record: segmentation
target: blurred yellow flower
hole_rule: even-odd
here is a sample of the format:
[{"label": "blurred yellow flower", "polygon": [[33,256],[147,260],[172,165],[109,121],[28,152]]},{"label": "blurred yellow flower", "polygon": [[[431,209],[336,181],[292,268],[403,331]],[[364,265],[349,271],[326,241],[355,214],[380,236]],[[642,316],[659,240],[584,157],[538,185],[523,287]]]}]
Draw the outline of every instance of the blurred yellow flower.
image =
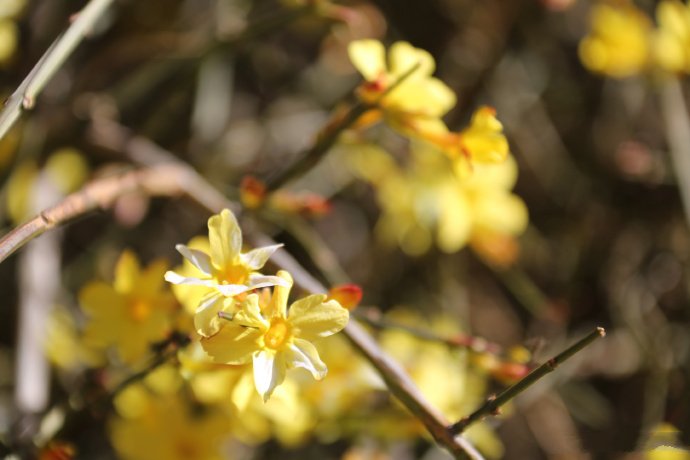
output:
[{"label": "blurred yellow flower", "polygon": [[650,41],[652,30],[651,22],[647,16],[630,2],[624,0],[603,2],[596,4],[590,12],[590,25],[591,29],[588,35],[581,40],[579,47],[579,55],[582,62],[589,70],[615,78],[623,78],[640,73],[648,64],[650,56]]},{"label": "blurred yellow flower", "polygon": [[101,348],[114,347],[123,362],[132,363],[142,358],[148,353],[150,345],[165,338],[170,328],[171,315],[175,304],[172,295],[163,284],[163,276],[168,264],[160,260],[152,262],[147,268],[142,269],[135,255],[129,251],[124,251],[115,267],[115,279],[112,286],[100,281],[93,281],[84,286],[79,294],[80,305],[88,317],[84,333],[84,343]]},{"label": "blurred yellow flower", "polygon": [[268,259],[281,245],[276,245],[255,249],[242,254],[242,233],[235,217],[230,210],[226,209],[219,214],[213,216],[208,220],[209,238],[209,253],[180,244],[175,247],[192,265],[193,275],[187,276],[171,271],[165,272],[165,280],[173,284],[200,287],[192,296],[198,296],[199,292],[203,292],[195,313],[194,322],[198,333],[204,336],[209,336],[218,332],[220,325],[217,313],[228,306],[229,299],[257,288],[281,284],[285,284],[283,280],[275,276],[264,276],[258,272],[264,265]]},{"label": "blurred yellow flower", "polygon": [[507,139],[503,133],[503,124],[496,118],[496,109],[483,105],[474,112],[469,126],[458,133],[450,132],[443,123],[426,124],[426,134],[422,137],[437,147],[453,161],[453,167],[460,178],[471,174],[474,163],[499,163],[505,160],[509,154],[509,145]]},{"label": "blurred yellow flower", "polygon": [[319,380],[325,377],[327,369],[311,341],[337,333],[347,324],[349,317],[348,311],[335,300],[326,301],[326,295],[312,295],[294,302],[287,310],[287,302],[292,280],[291,276],[284,270],[277,274],[286,282],[275,286],[271,300],[262,310],[258,294],[251,294],[241,303],[239,311],[223,324],[218,333],[201,341],[203,348],[215,362],[235,365],[253,362],[255,388],[265,401],[269,399],[273,391],[285,378],[286,370],[293,368],[303,368],[310,372],[315,379]]},{"label": "blurred yellow flower", "polygon": [[426,121],[440,118],[456,104],[456,97],[452,90],[440,80],[432,76],[435,69],[434,59],[427,51],[417,48],[406,42],[396,42],[390,48],[387,61],[385,49],[382,43],[376,40],[367,39],[352,41],[348,48],[349,57],[356,69],[361,73],[365,80],[358,90],[359,97],[365,102],[377,105],[381,110],[381,114],[390,126],[406,135],[418,136],[424,134],[420,127]]},{"label": "blurred yellow flower", "polygon": [[653,41],[654,54],[656,62],[662,69],[674,73],[690,73],[690,6],[677,0],[663,0],[657,6],[656,14],[658,25]]},{"label": "blurred yellow flower", "polygon": [[[120,458],[127,460],[147,460],[159,458],[169,460],[219,460],[226,458],[221,451],[221,442],[228,436],[229,420],[222,412],[211,408],[191,407],[181,399],[182,392],[162,397],[144,389],[128,396],[128,404],[133,406],[131,410],[123,410],[126,416],[113,418],[110,423],[110,438]],[[120,401],[119,406],[125,406],[124,401]]]},{"label": "blurred yellow flower", "polygon": [[410,255],[419,255],[425,253],[435,241],[440,250],[449,253],[456,252],[470,242],[478,241],[485,245],[487,236],[496,237],[514,237],[523,232],[528,222],[527,208],[522,200],[511,192],[517,177],[517,165],[510,156],[503,163],[475,165],[471,174],[461,178],[453,172],[446,157],[426,143],[412,143],[412,157],[406,170],[397,165],[384,150],[372,147],[351,152],[350,159],[357,174],[365,170],[361,175],[371,182],[377,192],[377,200],[381,209],[381,216],[377,224],[376,232],[383,241],[399,245],[403,251]]},{"label": "blurred yellow flower", "polygon": [[660,423],[651,430],[649,438],[645,444],[645,449],[644,460],[690,460],[690,451],[684,446],[681,447],[680,437],[681,433],[676,427],[669,423]]}]

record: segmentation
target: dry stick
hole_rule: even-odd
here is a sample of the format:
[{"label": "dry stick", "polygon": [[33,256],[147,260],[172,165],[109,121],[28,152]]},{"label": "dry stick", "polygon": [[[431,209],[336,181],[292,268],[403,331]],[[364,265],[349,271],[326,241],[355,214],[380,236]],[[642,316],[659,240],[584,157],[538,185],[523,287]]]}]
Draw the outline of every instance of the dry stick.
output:
[{"label": "dry stick", "polygon": [[558,366],[583,349],[597,339],[605,336],[605,329],[601,327],[597,327],[594,331],[561,353],[546,362],[519,381],[496,396],[488,398],[486,402],[478,409],[468,416],[458,421],[449,428],[449,431],[456,434],[460,434],[470,425],[490,415],[497,415],[502,406],[535,383],[547,374],[555,370]]},{"label": "dry stick", "polygon": [[57,39],[52,44],[13,94],[8,98],[0,115],[0,139],[2,139],[24,110],[30,110],[34,105],[36,99],[47,83],[55,74],[85,36],[91,31],[98,20],[113,2],[113,0],[91,0],[78,14],[67,30]]},{"label": "dry stick", "polygon": [[666,134],[670,149],[670,153],[683,207],[686,222],[690,227],[690,117],[685,101],[680,80],[669,76],[661,88],[661,108],[665,122]]}]

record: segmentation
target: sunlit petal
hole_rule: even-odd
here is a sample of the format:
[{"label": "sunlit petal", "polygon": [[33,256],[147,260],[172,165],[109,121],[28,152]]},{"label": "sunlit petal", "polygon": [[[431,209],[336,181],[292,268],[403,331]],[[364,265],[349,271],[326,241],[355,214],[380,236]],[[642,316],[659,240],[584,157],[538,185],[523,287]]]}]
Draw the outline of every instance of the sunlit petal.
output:
[{"label": "sunlit petal", "polygon": [[283,353],[263,350],[254,353],[253,358],[254,380],[257,390],[265,402],[269,399],[274,389],[285,379],[286,368],[283,357]]},{"label": "sunlit petal", "polygon": [[321,380],[327,375],[327,366],[321,359],[315,346],[307,340],[299,339],[295,339],[293,343],[290,345],[289,349],[285,351],[286,357],[286,362],[288,362],[291,368],[303,368],[310,372],[316,380]]},{"label": "sunlit petal", "polygon": [[233,263],[234,259],[240,252],[242,244],[242,234],[236,219],[232,212],[225,208],[221,213],[213,216],[208,220],[208,224],[211,253],[211,258],[214,264],[218,267],[224,267]]},{"label": "sunlit petal", "polygon": [[312,340],[323,337],[329,336],[343,329],[346,325],[349,319],[349,312],[336,301],[332,300],[325,302],[326,295],[312,295],[294,302],[291,306],[288,315],[288,322],[300,332],[295,334],[306,340]]},{"label": "sunlit petal", "polygon": [[210,276],[212,273],[211,259],[207,254],[199,250],[193,249],[181,244],[174,246],[178,252],[182,255],[191,263],[197,268],[205,274]]},{"label": "sunlit petal", "polygon": [[241,254],[240,257],[243,263],[249,268],[253,270],[258,270],[264,266],[266,262],[274,252],[283,246],[283,244],[275,244],[277,245],[268,246],[252,250],[244,254]]}]

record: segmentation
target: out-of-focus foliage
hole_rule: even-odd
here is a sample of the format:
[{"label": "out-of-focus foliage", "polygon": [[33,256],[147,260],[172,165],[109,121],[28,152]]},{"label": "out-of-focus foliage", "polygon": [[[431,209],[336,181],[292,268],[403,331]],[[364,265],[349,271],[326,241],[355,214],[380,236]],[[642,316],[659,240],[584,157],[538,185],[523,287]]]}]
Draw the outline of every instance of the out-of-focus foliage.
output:
[{"label": "out-of-focus foliage", "polygon": [[[340,332],[348,321],[361,321],[380,347],[408,373],[430,405],[452,424],[597,325],[606,325],[609,334],[463,435],[487,458],[687,458],[690,442],[688,290],[690,235],[680,193],[689,173],[670,156],[679,129],[684,134],[690,63],[690,5],[682,0],[397,1],[371,0],[152,0],[114,3],[0,144],[0,217],[6,232],[88,183],[162,161],[183,161],[237,207],[210,217],[203,198],[152,198],[142,189],[99,204],[110,211],[88,213],[34,241],[0,267],[0,453],[54,460],[74,458],[174,459],[273,458],[445,458],[418,420],[390,395],[384,380]],[[11,95],[84,3],[0,0],[0,94]],[[304,274],[278,272],[276,251],[286,251],[331,291],[311,294],[291,285]],[[49,402],[38,412],[19,407],[18,389],[30,389]],[[252,245],[256,233],[266,233],[285,246]],[[29,343],[39,351],[27,362],[22,352]],[[667,97],[669,81],[681,88],[676,97]]]}]

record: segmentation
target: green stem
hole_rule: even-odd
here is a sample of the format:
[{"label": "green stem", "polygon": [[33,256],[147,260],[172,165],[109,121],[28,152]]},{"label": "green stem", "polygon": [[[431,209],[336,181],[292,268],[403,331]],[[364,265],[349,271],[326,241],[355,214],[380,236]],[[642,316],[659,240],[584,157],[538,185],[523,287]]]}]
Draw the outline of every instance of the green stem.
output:
[{"label": "green stem", "polygon": [[499,395],[488,398],[484,404],[474,412],[468,416],[463,418],[449,427],[451,433],[456,435],[461,433],[470,425],[490,415],[497,415],[501,407],[535,383],[547,374],[553,371],[561,364],[586,347],[598,338],[605,336],[605,329],[598,326],[595,330],[579,341],[553,358],[547,361],[522,379],[499,394]]},{"label": "green stem", "polygon": [[57,72],[78,45],[93,29],[96,23],[113,2],[113,0],[91,0],[81,11],[66,31],[57,39],[52,44],[13,94],[8,98],[0,115],[0,139],[2,139],[17,120],[23,111],[33,108],[36,99],[47,83]]}]

